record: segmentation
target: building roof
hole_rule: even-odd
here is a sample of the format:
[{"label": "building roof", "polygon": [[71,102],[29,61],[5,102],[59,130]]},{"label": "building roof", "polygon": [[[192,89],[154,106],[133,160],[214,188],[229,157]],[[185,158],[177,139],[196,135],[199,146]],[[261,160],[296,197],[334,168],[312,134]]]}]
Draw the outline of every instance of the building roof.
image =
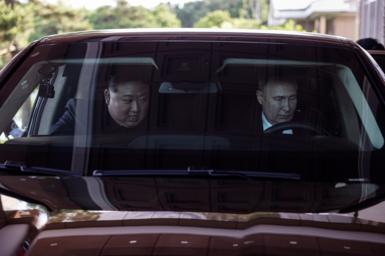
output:
[{"label": "building roof", "polygon": [[358,0],[298,0],[294,1],[288,0],[271,0],[270,4],[269,25],[276,25],[281,23],[286,19],[306,19],[326,14],[331,15],[335,15],[343,13],[356,13],[358,9]]}]

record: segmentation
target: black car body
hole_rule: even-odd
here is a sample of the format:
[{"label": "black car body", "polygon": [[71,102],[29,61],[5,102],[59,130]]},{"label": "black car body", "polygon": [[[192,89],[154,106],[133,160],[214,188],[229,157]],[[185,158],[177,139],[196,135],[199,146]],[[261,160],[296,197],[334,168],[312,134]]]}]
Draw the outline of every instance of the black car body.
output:
[{"label": "black car body", "polygon": [[374,58],[377,63],[381,68],[384,72],[385,68],[385,51],[383,50],[368,50],[368,51],[373,58]]},{"label": "black car body", "polygon": [[[385,250],[385,216],[375,212],[384,212],[385,175],[383,171],[385,118],[385,90],[383,74],[375,63],[358,45],[347,39],[323,35],[276,32],[192,30],[116,30],[76,33],[47,37],[34,43],[22,52],[1,72],[0,81],[0,143],[1,193],[45,206],[49,215],[48,223],[27,238],[30,244],[26,255],[331,255],[381,255]],[[122,70],[134,80],[145,80],[149,87],[146,103],[146,114],[140,124],[128,129],[116,123],[108,105],[107,89],[117,70]],[[296,82],[296,97],[295,118],[264,131],[261,118],[262,108],[257,99],[261,84],[279,77]]]}]

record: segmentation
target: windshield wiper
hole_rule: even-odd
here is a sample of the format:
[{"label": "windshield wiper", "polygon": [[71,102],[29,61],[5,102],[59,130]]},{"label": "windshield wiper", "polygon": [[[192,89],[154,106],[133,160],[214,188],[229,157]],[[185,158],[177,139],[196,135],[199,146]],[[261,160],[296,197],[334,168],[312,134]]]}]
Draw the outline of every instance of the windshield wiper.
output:
[{"label": "windshield wiper", "polygon": [[298,180],[302,177],[296,173],[273,172],[251,171],[223,170],[203,169],[196,169],[186,168],[188,169],[168,170],[152,170],[154,169],[146,170],[93,170],[93,176],[198,176],[221,177],[239,177],[249,179],[257,178],[266,179]]},{"label": "windshield wiper", "polygon": [[28,166],[23,163],[24,162],[11,161],[7,160],[3,163],[0,163],[0,175],[2,170],[3,171],[9,172],[10,175],[16,174],[21,175],[19,174],[26,175],[36,175],[61,176],[66,176],[71,175],[71,172],[67,170],[46,167]]}]

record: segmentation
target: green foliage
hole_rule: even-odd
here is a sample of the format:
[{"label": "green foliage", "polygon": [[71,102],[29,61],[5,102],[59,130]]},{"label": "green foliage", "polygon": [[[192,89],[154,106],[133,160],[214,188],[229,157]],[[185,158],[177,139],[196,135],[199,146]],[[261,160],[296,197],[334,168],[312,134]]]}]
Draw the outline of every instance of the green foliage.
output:
[{"label": "green foliage", "polygon": [[270,8],[269,4],[269,0],[260,0],[260,19],[262,23],[267,23],[268,18],[269,14],[269,8]]},{"label": "green foliage", "polygon": [[280,30],[301,31],[305,31],[301,25],[296,24],[294,20],[289,20],[284,24],[280,26],[276,26],[270,27],[261,24],[258,20],[254,19],[240,18],[232,18],[229,13],[230,12],[224,11],[215,11],[209,13],[205,16],[200,19],[194,26],[200,28],[236,28],[251,29],[274,30]]},{"label": "green foliage", "polygon": [[271,27],[265,26],[261,26],[260,29],[265,30],[282,30],[295,31],[302,32],[306,30],[301,26],[302,25],[296,24],[294,20],[288,20],[286,23],[280,26],[269,26]]},{"label": "green foliage", "polygon": [[74,9],[67,7],[62,4],[52,5],[39,2],[34,3],[30,2],[24,9],[35,14],[32,19],[32,31],[28,38],[30,42],[31,41],[38,39],[44,36],[49,35],[60,33],[77,31],[88,30],[92,28],[91,25],[86,18],[87,16],[87,11],[84,9]]},{"label": "green foliage", "polygon": [[225,1],[221,0],[205,0],[205,1],[207,5],[207,9],[211,12],[217,10],[221,10],[226,11],[229,13],[231,17],[239,17],[240,10],[242,9],[242,0],[229,0]]},{"label": "green foliage", "polygon": [[16,13],[12,11],[12,7],[7,5],[4,1],[0,1],[0,38],[1,42],[3,42],[8,40],[12,40],[15,35],[17,32],[15,28],[17,24],[17,17]]},{"label": "green foliage", "polygon": [[102,29],[125,28],[135,28],[156,27],[156,20],[154,16],[151,11],[143,7],[139,6],[128,6],[127,2],[123,1],[119,1],[116,7],[106,6],[101,7],[95,10],[90,16],[90,21],[94,29]]},{"label": "green foliage", "polygon": [[130,6],[124,1],[119,1],[116,7],[106,6],[100,7],[89,16],[89,19],[94,29],[102,29],[125,28],[138,28],[161,27],[180,27],[181,25],[180,21],[169,5],[163,4],[158,5],[153,11],[141,6]]},{"label": "green foliage", "polygon": [[183,8],[177,7],[176,7],[175,11],[177,15],[177,17],[181,20],[182,26],[183,27],[193,27],[196,22],[201,18],[203,17],[209,12],[206,5],[204,1],[196,1],[194,2],[188,2],[183,5]]},{"label": "green foliage", "polygon": [[268,19],[269,7],[269,0],[243,0],[242,3],[242,7],[240,10],[239,16],[243,18],[251,19],[255,19],[259,21],[261,23],[266,23],[267,19]]},{"label": "green foliage", "polygon": [[0,1],[0,68],[19,50],[32,41],[47,35],[73,31],[87,30],[92,28],[87,19],[87,11],[82,9],[74,9],[67,7],[62,4],[46,4],[40,0],[18,1]]},{"label": "green foliage", "polygon": [[260,25],[258,21],[254,19],[251,19],[239,18],[237,19],[233,19],[232,22],[232,28],[236,28],[253,29],[258,29]]},{"label": "green foliage", "polygon": [[259,27],[259,23],[258,21],[253,19],[237,18],[233,18],[231,17],[229,12],[225,11],[218,10],[213,12],[208,13],[205,17],[201,18],[195,25],[195,27],[204,28],[240,28],[255,29]]},{"label": "green foliage", "polygon": [[172,9],[170,5],[164,4],[160,4],[154,9],[153,14],[154,16],[156,21],[157,27],[173,27],[173,28],[177,27],[181,27],[181,22],[176,15]]},{"label": "green foliage", "polygon": [[226,11],[219,10],[208,13],[205,17],[204,17],[199,20],[194,26],[200,28],[225,28],[230,26],[232,20],[230,14]]},{"label": "green foliage", "polygon": [[65,1],[54,4],[48,4],[42,0],[0,0],[0,68],[18,51],[32,41],[47,35],[74,31],[94,29],[130,28],[161,27],[180,27],[235,28],[262,29],[278,29],[303,31],[303,28],[293,21],[289,21],[282,26],[272,27],[265,26],[268,16],[269,0],[205,0],[189,2],[180,7],[167,4],[161,4],[151,10],[140,6],[130,6],[126,0],[116,0],[116,6],[104,6],[92,11],[84,9],[74,9],[64,5]]},{"label": "green foliage", "polygon": [[154,10],[150,10],[144,7],[138,6],[129,6],[125,0],[118,0],[115,7],[107,6],[101,7],[92,12],[85,9],[74,9],[65,5],[65,0],[56,4],[48,4],[42,0],[0,0],[0,68],[20,49],[24,47],[32,41],[48,35],[67,32],[95,29],[130,28],[159,27],[180,27],[181,23],[172,7],[168,4],[160,4]]},{"label": "green foliage", "polygon": [[18,43],[16,37],[21,31],[18,26],[20,17],[11,5],[7,5],[5,1],[0,1],[0,68],[17,52],[18,48]]},{"label": "green foliage", "polygon": [[202,1],[188,2],[181,8],[177,7],[175,10],[179,19],[181,20],[183,27],[193,27],[199,20],[207,15],[212,12],[218,10],[227,11],[232,18],[254,19],[258,21],[258,23],[266,23],[268,15],[269,7],[269,0],[229,0],[225,1],[221,0],[204,0]]}]

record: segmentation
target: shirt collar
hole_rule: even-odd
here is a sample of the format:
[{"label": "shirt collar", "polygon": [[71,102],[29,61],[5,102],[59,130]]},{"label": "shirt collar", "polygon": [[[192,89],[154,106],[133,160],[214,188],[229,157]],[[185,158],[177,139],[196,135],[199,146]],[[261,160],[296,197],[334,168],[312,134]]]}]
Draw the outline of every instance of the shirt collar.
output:
[{"label": "shirt collar", "polygon": [[[261,117],[262,115],[263,131],[264,131],[269,128],[273,126],[267,119],[263,112],[262,113]],[[288,129],[281,132],[284,134],[293,134],[293,130],[292,129]]]},{"label": "shirt collar", "polygon": [[272,125],[267,119],[263,112],[262,111],[262,115],[263,131],[264,131],[272,126]]}]

